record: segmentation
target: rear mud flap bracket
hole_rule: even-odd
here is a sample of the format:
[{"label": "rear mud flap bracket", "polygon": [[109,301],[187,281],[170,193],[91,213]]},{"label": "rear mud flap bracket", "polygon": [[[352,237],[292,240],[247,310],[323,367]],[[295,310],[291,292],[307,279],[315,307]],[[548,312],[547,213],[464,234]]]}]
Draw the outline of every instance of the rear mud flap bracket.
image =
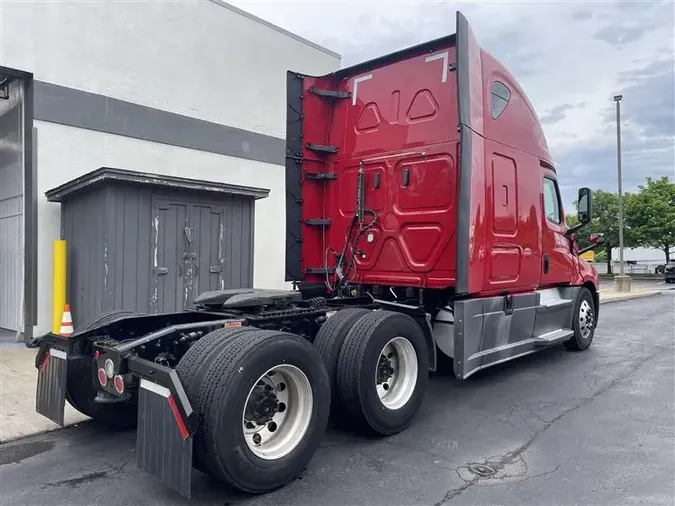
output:
[{"label": "rear mud flap bracket", "polygon": [[138,467],[156,477],[169,487],[188,499],[191,497],[191,485],[193,438],[170,390],[161,385],[142,378],[140,384],[139,393],[137,439],[136,453]]},{"label": "rear mud flap bracket", "polygon": [[67,374],[67,353],[60,349],[54,348],[50,348],[44,352],[43,356],[36,357],[36,364],[38,368],[38,373],[36,393],[36,411],[54,422],[60,426],[64,426],[64,414],[66,394]]}]

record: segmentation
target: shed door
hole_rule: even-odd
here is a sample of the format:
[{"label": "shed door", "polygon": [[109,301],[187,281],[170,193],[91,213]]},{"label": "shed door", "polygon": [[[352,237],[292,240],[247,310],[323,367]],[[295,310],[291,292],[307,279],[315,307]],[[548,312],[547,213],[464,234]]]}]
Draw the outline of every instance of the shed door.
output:
[{"label": "shed door", "polygon": [[191,307],[195,297],[204,291],[225,289],[224,268],[224,247],[225,232],[224,221],[225,209],[221,206],[180,202],[156,199],[153,208],[153,239],[152,243],[154,290],[151,300],[151,310],[158,313],[181,311]]},{"label": "shed door", "polygon": [[152,240],[153,283],[150,304],[151,311],[159,313],[172,312],[183,310],[185,301],[185,265],[189,263],[185,257],[187,252],[188,204],[159,200],[155,200],[153,207]]},{"label": "shed door", "polygon": [[191,304],[195,297],[204,292],[208,291],[225,289],[224,266],[224,256],[223,252],[225,231],[224,220],[225,210],[221,207],[216,207],[203,204],[190,206],[190,227],[193,232],[193,241],[191,245],[191,251],[194,255],[194,266],[191,296],[188,302]]},{"label": "shed door", "polygon": [[4,88],[0,88],[0,303],[0,328],[17,331],[20,326],[23,274],[23,176],[24,157],[23,134],[23,91],[20,81],[14,81]]}]

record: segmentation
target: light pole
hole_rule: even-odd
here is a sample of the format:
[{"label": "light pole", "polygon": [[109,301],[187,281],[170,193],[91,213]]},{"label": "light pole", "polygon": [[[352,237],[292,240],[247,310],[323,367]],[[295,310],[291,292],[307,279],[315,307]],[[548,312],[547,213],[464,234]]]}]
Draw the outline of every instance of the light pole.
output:
[{"label": "light pole", "polygon": [[617,146],[617,161],[618,183],[618,219],[619,251],[619,276],[615,277],[615,291],[630,291],[630,278],[624,275],[624,261],[623,218],[622,185],[621,145],[620,114],[620,102],[624,96],[616,94],[613,98],[616,103]]}]

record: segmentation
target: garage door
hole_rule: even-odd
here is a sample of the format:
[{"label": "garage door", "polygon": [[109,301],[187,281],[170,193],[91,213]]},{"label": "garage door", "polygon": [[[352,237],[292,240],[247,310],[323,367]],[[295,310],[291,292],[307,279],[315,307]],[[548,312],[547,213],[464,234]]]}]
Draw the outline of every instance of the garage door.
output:
[{"label": "garage door", "polygon": [[22,297],[21,288],[23,281],[23,161],[23,95],[20,81],[15,81],[6,86],[0,88],[0,302],[0,328],[15,331],[21,326],[21,303]]}]

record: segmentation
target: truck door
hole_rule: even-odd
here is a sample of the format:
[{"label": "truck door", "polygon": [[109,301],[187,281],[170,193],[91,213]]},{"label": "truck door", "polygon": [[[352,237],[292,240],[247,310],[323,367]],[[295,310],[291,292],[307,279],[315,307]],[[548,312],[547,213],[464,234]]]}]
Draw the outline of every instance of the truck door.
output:
[{"label": "truck door", "polygon": [[565,236],[566,227],[562,207],[560,193],[555,173],[549,169],[543,169],[542,174],[542,194],[541,203],[543,207],[542,220],[542,267],[541,286],[550,286],[569,283],[574,277],[578,267],[578,259],[573,253],[571,240]]}]

